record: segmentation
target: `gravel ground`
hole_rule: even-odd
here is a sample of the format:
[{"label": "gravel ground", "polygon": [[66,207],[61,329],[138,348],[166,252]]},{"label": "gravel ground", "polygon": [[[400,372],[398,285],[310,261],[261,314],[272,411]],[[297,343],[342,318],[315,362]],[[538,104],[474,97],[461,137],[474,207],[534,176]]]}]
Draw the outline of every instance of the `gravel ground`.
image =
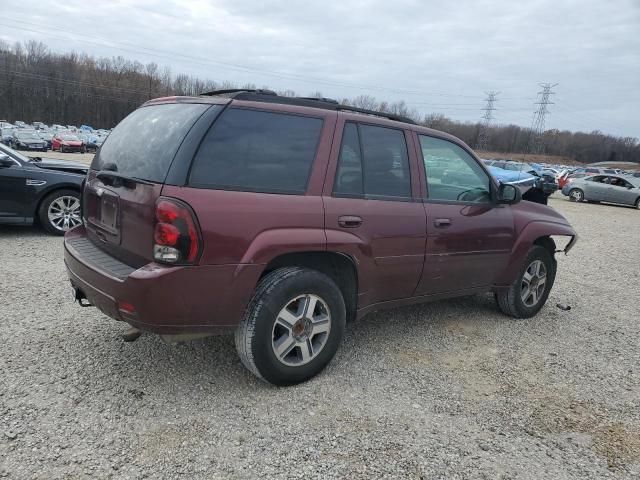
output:
[{"label": "gravel ground", "polygon": [[[0,321],[0,477],[56,479],[61,478],[279,478],[619,479],[640,477],[640,362],[638,308],[640,212],[630,208],[570,203],[560,196],[551,203],[571,220],[582,237],[569,256],[559,257],[559,274],[548,304],[536,318],[520,322],[499,314],[490,295],[380,312],[349,326],[341,350],[325,372],[308,383],[290,388],[274,388],[261,383],[241,367],[231,337],[219,337],[171,347],[150,334],[129,345],[118,337],[125,328],[91,308],[83,309],[72,304],[61,256],[62,242],[33,228],[0,228]],[[572,306],[570,312],[555,308],[558,301]]]}]

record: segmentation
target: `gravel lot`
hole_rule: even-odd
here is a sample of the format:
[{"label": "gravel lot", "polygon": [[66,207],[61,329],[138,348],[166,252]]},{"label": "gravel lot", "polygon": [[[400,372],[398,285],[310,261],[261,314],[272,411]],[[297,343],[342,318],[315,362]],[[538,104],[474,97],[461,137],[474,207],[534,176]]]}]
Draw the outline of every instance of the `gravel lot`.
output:
[{"label": "gravel lot", "polygon": [[[239,478],[397,478],[576,479],[639,478],[640,469],[640,340],[638,296],[640,279],[640,212],[630,208],[572,203],[560,196],[551,203],[568,217],[582,237],[569,256],[559,258],[559,273],[548,304],[536,318],[520,322],[501,315],[489,295],[380,312],[350,326],[337,357],[323,374],[302,386],[278,389],[262,384],[242,368],[230,337],[219,337],[171,347],[150,334],[129,345],[118,338],[124,327],[92,309],[73,306],[63,264],[61,239],[48,237],[35,228],[0,228],[0,350],[0,477],[17,478]],[[555,306],[559,301],[573,307],[564,312]]]}]

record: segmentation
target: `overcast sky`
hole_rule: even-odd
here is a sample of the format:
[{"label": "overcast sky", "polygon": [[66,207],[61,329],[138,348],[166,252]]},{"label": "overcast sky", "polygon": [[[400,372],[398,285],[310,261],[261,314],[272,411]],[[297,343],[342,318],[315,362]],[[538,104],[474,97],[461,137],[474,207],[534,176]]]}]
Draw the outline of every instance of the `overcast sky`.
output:
[{"label": "overcast sky", "polygon": [[341,98],[367,94],[386,101],[403,100],[423,113],[440,112],[456,120],[479,120],[485,91],[499,91],[495,122],[530,126],[540,82],[558,83],[546,127],[576,130],[598,130],[618,135],[640,137],[640,0],[531,0],[524,2],[508,0],[380,0],[297,1],[291,0],[149,0],[93,1],[0,0],[0,38],[9,42],[39,39],[56,51],[81,51],[98,56],[122,55],[130,59],[170,66],[174,73],[188,73],[219,81],[249,82],[277,89],[291,89],[306,95],[320,90],[327,97]]}]

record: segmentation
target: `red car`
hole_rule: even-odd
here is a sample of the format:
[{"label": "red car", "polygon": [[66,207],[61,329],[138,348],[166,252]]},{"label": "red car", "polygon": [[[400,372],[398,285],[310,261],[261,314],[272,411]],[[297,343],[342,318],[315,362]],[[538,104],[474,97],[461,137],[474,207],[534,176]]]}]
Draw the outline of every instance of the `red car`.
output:
[{"label": "red car", "polygon": [[[150,101],[124,119],[105,141],[90,167],[83,194],[83,225],[66,233],[64,259],[77,302],[96,305],[105,315],[136,327],[126,339],[132,340],[142,331],[158,333],[171,342],[234,331],[237,350],[244,365],[259,378],[279,386],[301,382],[320,372],[336,353],[347,322],[378,309],[492,291],[502,312],[523,319],[535,315],[545,303],[556,276],[555,244],[551,236],[569,237],[565,252],[573,246],[577,235],[564,217],[550,207],[524,199],[518,186],[497,183],[469,147],[451,135],[425,128],[399,116],[349,107],[327,99],[283,98],[270,91],[226,91],[195,97],[169,97]],[[434,168],[434,159],[445,159],[449,170],[465,173],[456,184],[442,182],[443,168]]]},{"label": "red car", "polygon": [[73,134],[64,133],[66,134],[58,134],[53,137],[51,141],[51,148],[53,151],[58,150],[61,152],[77,152],[86,153],[86,146],[84,142],[77,136]]}]

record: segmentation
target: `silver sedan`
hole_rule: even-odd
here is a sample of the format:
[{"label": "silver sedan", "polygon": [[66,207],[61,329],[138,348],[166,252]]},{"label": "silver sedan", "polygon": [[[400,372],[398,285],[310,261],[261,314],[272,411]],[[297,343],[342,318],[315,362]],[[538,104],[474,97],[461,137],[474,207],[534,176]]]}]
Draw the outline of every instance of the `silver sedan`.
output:
[{"label": "silver sedan", "polygon": [[562,189],[562,193],[567,196],[573,201],[607,202],[634,206],[640,210],[640,178],[618,175],[595,175],[590,177],[575,179],[565,185]]}]

